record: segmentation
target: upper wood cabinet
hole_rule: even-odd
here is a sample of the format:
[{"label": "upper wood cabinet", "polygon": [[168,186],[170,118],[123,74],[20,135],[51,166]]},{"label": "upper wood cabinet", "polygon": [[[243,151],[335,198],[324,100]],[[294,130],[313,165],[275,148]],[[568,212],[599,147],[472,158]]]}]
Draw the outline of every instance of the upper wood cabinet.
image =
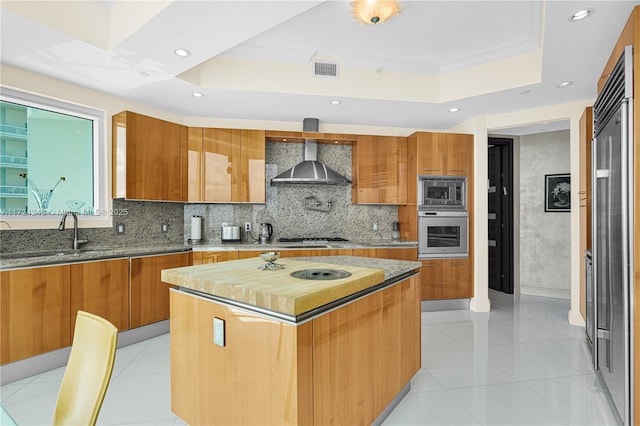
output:
[{"label": "upper wood cabinet", "polygon": [[187,153],[188,163],[188,201],[195,202],[214,202],[227,203],[234,202],[264,203],[266,179],[265,172],[265,132],[260,130],[223,129],[208,128],[189,128]]},{"label": "upper wood cabinet", "polygon": [[112,117],[112,136],[113,146],[112,177],[113,181],[112,192],[113,198],[122,198],[138,200],[185,201],[187,197],[186,156],[187,138],[187,128],[181,125],[128,111],[124,111]]},{"label": "upper wood cabinet", "polygon": [[70,265],[34,268],[0,272],[0,363],[4,364],[27,358],[71,345],[70,282]]},{"label": "upper wood cabinet", "polygon": [[352,161],[353,165],[353,173],[352,200],[354,204],[407,204],[407,137],[397,137],[360,135],[353,151]]},{"label": "upper wood cabinet", "polygon": [[452,175],[469,176],[472,169],[472,165],[470,161],[473,157],[473,135],[467,134],[445,133],[433,133],[419,132],[409,136],[409,161],[416,161],[416,169],[417,175]]}]

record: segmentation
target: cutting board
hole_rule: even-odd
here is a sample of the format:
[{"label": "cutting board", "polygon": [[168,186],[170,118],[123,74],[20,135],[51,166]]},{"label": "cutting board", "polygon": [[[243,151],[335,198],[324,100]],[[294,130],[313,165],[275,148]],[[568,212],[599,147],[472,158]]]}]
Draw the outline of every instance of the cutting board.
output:
[{"label": "cutting board", "polygon": [[[289,258],[278,259],[276,263],[284,265],[284,269],[274,271],[258,269],[265,263],[260,257],[163,270],[161,276],[162,281],[178,286],[210,294],[216,296],[291,315],[299,315],[326,304],[383,282],[385,274],[383,270],[370,268],[288,259]],[[344,270],[352,273],[350,277],[333,280],[308,280],[291,277],[291,272],[307,269],[326,269]]]}]

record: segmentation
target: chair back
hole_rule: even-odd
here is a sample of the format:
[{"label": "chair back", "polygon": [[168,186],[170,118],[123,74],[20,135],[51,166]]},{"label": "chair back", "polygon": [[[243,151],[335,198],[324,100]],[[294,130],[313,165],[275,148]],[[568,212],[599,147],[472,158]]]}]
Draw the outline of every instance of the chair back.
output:
[{"label": "chair back", "polygon": [[118,330],[113,324],[101,317],[84,311],[78,311],[77,315],[74,335],[69,359],[60,388],[54,414],[53,425],[95,425],[111,377],[115,356]]}]

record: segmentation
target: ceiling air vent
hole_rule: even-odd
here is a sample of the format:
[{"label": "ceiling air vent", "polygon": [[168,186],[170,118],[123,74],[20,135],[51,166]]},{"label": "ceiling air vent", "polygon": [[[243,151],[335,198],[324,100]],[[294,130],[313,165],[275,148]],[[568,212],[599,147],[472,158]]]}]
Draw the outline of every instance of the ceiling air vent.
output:
[{"label": "ceiling air vent", "polygon": [[314,77],[333,78],[338,78],[338,64],[334,62],[314,62],[313,73]]}]

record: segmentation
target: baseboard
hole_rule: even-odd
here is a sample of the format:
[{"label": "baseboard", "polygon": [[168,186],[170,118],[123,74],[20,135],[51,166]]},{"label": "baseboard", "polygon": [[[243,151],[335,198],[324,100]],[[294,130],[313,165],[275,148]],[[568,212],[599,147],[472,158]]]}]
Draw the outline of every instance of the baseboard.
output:
[{"label": "baseboard", "polygon": [[571,299],[571,294],[570,290],[548,288],[529,286],[520,285],[520,295],[530,295],[535,296],[555,298],[569,300]]},{"label": "baseboard", "polygon": [[444,300],[423,300],[421,303],[421,312],[430,312],[452,310],[469,310],[470,299],[446,299]]},{"label": "baseboard", "polygon": [[[0,385],[3,385],[54,369],[61,367],[66,365],[70,354],[71,346],[42,354],[22,360],[0,366]],[[164,334],[169,333],[169,320],[157,322],[149,325],[118,333],[118,348],[126,346]]]}]

